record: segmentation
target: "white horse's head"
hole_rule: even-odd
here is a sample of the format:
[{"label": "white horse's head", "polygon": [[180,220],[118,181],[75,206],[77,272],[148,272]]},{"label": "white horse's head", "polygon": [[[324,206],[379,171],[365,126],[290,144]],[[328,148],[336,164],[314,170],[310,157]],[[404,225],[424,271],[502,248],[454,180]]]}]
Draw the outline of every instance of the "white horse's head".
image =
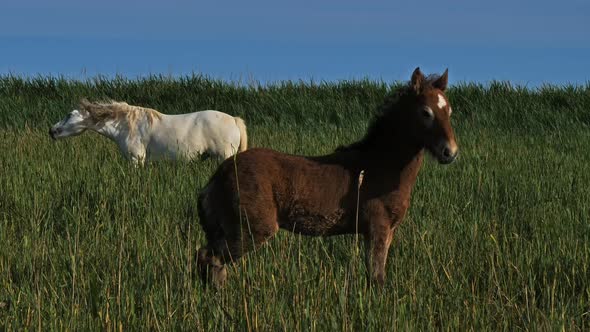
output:
[{"label": "white horse's head", "polygon": [[88,127],[88,123],[89,113],[84,110],[73,110],[63,119],[51,127],[49,131],[49,135],[54,139],[64,138],[66,137],[79,135],[83,133]]}]

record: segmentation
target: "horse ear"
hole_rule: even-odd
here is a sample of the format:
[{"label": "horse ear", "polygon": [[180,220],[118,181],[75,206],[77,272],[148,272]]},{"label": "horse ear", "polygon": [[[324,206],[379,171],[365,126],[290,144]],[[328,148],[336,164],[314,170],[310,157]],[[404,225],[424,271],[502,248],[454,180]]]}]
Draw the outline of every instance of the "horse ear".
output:
[{"label": "horse ear", "polygon": [[422,85],[424,80],[424,76],[421,71],[419,67],[417,67],[414,71],[411,77],[411,85],[415,92],[418,93],[421,91]]},{"label": "horse ear", "polygon": [[433,87],[437,88],[443,91],[445,91],[447,87],[448,83],[448,67],[443,74],[443,75],[438,78],[435,82],[432,83]]}]

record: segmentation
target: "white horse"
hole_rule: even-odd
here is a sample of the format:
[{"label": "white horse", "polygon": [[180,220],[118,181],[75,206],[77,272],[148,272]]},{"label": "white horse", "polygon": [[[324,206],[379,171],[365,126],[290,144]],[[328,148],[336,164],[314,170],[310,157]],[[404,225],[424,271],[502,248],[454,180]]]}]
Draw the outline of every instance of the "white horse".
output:
[{"label": "white horse", "polygon": [[152,109],[135,106],[122,102],[93,103],[82,99],[79,109],[73,110],[62,120],[54,125],[49,131],[50,136],[55,139],[78,135],[89,129],[109,138],[116,142],[122,154],[136,165],[143,165],[145,161],[164,159],[192,159],[202,155],[212,155],[224,160],[235,153],[247,150],[247,136],[245,123],[241,118],[232,116],[221,112],[212,110],[176,115],[167,115]]}]

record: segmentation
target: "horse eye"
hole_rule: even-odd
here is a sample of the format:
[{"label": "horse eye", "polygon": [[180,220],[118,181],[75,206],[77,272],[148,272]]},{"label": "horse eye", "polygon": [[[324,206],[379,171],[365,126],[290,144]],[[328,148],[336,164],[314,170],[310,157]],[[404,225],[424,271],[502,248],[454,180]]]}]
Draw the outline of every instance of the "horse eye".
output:
[{"label": "horse eye", "polygon": [[426,118],[430,118],[434,115],[431,112],[425,109],[422,112],[422,116]]}]

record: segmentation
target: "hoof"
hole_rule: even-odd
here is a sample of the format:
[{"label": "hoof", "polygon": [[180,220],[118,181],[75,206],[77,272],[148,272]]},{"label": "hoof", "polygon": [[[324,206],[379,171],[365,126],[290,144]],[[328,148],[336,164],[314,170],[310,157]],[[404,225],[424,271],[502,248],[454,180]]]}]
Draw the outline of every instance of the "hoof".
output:
[{"label": "hoof", "polygon": [[3,310],[9,310],[11,305],[11,302],[8,298],[7,300],[1,301],[0,302],[0,309]]},{"label": "hoof", "polygon": [[377,274],[367,279],[368,281],[369,286],[380,288],[383,288],[385,283],[385,276],[382,274]]},{"label": "hoof", "polygon": [[197,264],[199,271],[200,276],[204,283],[207,284],[211,283],[214,287],[218,289],[223,288],[227,279],[227,271],[225,265],[221,262],[219,258],[211,255],[208,249],[202,249],[198,250],[197,257]]},{"label": "hoof", "polygon": [[212,266],[211,269],[211,281],[213,285],[215,288],[220,289],[224,287],[227,279],[227,271],[226,266],[222,265],[220,266]]}]

